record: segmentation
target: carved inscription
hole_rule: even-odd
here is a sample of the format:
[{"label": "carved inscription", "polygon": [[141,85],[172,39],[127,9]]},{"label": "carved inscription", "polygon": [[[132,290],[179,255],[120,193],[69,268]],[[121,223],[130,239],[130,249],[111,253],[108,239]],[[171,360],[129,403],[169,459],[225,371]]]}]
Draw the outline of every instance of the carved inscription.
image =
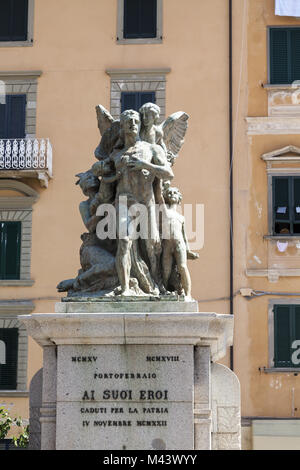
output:
[{"label": "carved inscription", "polygon": [[[151,445],[152,439],[162,439],[180,443],[180,432],[176,423],[190,429],[186,432],[190,441],[193,435],[192,423],[193,411],[193,383],[192,352],[184,346],[157,346],[153,345],[111,346],[96,346],[80,345],[61,348],[59,360],[65,364],[64,373],[58,383],[58,406],[65,410],[72,410],[73,418],[87,440],[91,434],[99,440],[99,445],[108,446],[112,439],[118,439],[126,446],[135,446],[141,438],[141,447]],[[128,434],[127,428],[133,430]],[[172,355],[172,349],[177,352]]]}]

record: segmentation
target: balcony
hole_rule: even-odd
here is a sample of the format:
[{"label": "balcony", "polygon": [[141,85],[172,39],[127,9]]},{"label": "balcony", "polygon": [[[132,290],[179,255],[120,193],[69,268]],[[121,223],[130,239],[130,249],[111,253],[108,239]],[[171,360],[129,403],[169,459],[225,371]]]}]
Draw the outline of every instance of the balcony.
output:
[{"label": "balcony", "polygon": [[52,147],[49,139],[24,138],[26,139],[0,139],[0,177],[11,178],[38,178],[42,187],[48,187],[48,182],[51,177],[52,179]]}]

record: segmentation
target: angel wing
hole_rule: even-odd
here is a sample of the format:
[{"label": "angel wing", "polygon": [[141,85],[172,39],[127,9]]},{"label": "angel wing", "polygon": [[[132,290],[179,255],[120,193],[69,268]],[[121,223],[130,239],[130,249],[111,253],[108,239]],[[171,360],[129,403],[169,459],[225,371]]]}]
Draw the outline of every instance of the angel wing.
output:
[{"label": "angel wing", "polygon": [[168,158],[171,162],[173,164],[184,142],[184,139],[188,125],[189,115],[184,112],[180,111],[171,115],[161,124],[161,128],[163,133],[163,140],[167,149],[168,154]]},{"label": "angel wing", "polygon": [[101,136],[103,136],[104,132],[111,127],[113,123],[115,120],[114,119],[109,112],[105,107],[100,104],[96,106],[96,112],[97,116],[98,126]]},{"label": "angel wing", "polygon": [[98,127],[102,138],[99,144],[95,150],[95,157],[99,160],[103,160],[108,158],[113,149],[115,145],[118,141],[120,136],[120,121],[114,119],[106,108],[101,105],[97,105],[96,108]]}]

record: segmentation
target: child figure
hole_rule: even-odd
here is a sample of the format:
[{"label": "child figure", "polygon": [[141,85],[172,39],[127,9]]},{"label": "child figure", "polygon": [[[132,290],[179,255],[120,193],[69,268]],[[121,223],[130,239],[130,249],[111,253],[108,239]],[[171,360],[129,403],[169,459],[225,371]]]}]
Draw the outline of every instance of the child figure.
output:
[{"label": "child figure", "polygon": [[191,300],[191,280],[187,265],[187,259],[195,259],[199,258],[199,255],[189,250],[188,243],[185,231],[185,220],[183,216],[177,212],[177,207],[180,203],[182,199],[182,195],[178,189],[174,187],[168,187],[164,192],[164,197],[166,204],[164,213],[162,215],[163,224],[162,225],[162,261],[163,281],[166,288],[168,289],[168,286],[172,272],[174,259],[179,273],[183,290],[187,299]]}]

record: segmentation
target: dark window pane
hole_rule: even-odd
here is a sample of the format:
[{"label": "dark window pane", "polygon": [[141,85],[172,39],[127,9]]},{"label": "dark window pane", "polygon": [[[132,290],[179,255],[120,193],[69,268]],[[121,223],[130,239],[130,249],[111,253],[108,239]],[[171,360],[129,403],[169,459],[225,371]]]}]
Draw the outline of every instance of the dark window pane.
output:
[{"label": "dark window pane", "polygon": [[17,387],[17,371],[18,349],[18,328],[0,328],[0,341],[3,341],[5,345],[5,364],[0,364],[0,390],[15,390]]},{"label": "dark window pane", "polygon": [[155,38],[157,33],[157,0],[142,0],[141,25],[141,33],[142,37]]},{"label": "dark window pane", "polygon": [[13,40],[17,40],[21,41],[27,39],[28,11],[28,0],[13,0],[13,11],[11,24]]},{"label": "dark window pane", "polygon": [[22,41],[27,40],[28,18],[28,0],[0,0],[0,41]]},{"label": "dark window pane", "polygon": [[124,110],[132,109],[138,111],[138,94],[134,92],[125,92],[121,94],[121,112],[126,111]]},{"label": "dark window pane", "polygon": [[154,103],[155,103],[155,92],[141,92],[140,95],[140,107],[144,104],[149,102]]},{"label": "dark window pane", "polygon": [[7,40],[11,39],[10,38],[11,26],[11,19],[12,1],[10,0],[1,0],[0,5],[0,41]]},{"label": "dark window pane", "polygon": [[6,136],[6,105],[0,103],[0,138],[5,138]]},{"label": "dark window pane", "polygon": [[275,338],[274,351],[275,355],[274,362],[276,367],[286,367],[290,366],[291,362],[291,356],[292,352],[291,345],[292,341],[291,334],[290,311],[290,307],[286,305],[275,305],[274,308],[274,328]]},{"label": "dark window pane", "polygon": [[16,138],[25,138],[25,131],[26,109],[26,95],[7,95],[6,99],[7,113],[7,124],[6,137],[15,139]]},{"label": "dark window pane", "polygon": [[124,0],[124,38],[138,38],[140,34],[140,13],[141,15],[140,6],[140,0]]},{"label": "dark window pane", "polygon": [[124,0],[124,30],[123,32],[124,38],[132,39],[137,38],[151,38],[156,37],[157,9],[157,0]]}]

